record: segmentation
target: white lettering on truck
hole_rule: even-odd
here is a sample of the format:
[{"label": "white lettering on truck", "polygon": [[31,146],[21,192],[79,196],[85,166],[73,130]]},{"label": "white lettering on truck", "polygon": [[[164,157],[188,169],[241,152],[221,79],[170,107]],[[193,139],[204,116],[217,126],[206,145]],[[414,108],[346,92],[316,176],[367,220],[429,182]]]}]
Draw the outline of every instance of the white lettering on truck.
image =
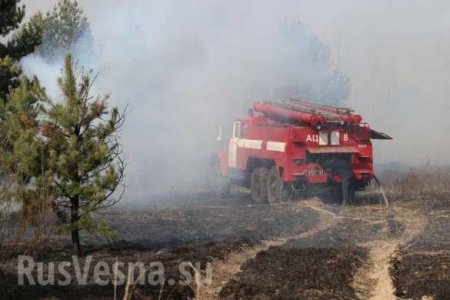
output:
[{"label": "white lettering on truck", "polygon": [[306,137],[306,142],[313,142],[318,143],[319,141],[319,135],[317,134],[308,134],[307,139]]}]

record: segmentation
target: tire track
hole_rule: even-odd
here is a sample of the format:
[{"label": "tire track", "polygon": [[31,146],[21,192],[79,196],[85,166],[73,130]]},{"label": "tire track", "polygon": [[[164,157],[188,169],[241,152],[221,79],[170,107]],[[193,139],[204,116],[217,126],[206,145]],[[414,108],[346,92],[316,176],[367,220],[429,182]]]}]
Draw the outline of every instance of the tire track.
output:
[{"label": "tire track", "polygon": [[390,275],[390,260],[400,245],[406,243],[422,232],[426,224],[426,218],[418,212],[402,207],[393,207],[396,217],[400,219],[402,224],[405,226],[405,230],[399,238],[392,239],[375,240],[359,245],[369,249],[368,260],[365,265],[358,270],[355,274],[353,286],[359,299],[384,300],[397,299],[395,295],[395,288]]},{"label": "tire track", "polygon": [[308,208],[317,213],[319,221],[315,227],[307,231],[302,233],[281,238],[262,241],[260,245],[249,247],[239,251],[228,254],[224,260],[216,259],[212,261],[212,280],[210,285],[200,286],[194,287],[197,291],[197,295],[196,299],[218,299],[221,290],[227,282],[236,276],[240,271],[243,264],[247,261],[255,258],[257,254],[270,248],[284,245],[288,240],[293,239],[305,238],[313,236],[335,225],[339,217],[329,209],[327,205],[322,203],[319,199],[315,198],[314,199],[302,201],[294,204],[292,209],[298,209],[302,210]]}]

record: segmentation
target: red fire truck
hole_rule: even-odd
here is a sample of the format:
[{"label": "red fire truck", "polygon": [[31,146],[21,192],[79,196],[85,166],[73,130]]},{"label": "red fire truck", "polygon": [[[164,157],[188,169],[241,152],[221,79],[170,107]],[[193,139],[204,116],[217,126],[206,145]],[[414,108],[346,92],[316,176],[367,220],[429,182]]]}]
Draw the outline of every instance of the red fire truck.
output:
[{"label": "red fire truck", "polygon": [[373,155],[371,139],[393,139],[386,134],[372,130],[368,124],[362,121],[362,117],[348,108],[316,104],[308,101],[291,99],[277,103],[273,102],[255,102],[247,116],[234,120],[232,134],[228,144],[228,149],[214,153],[211,158],[211,167],[210,186],[218,197],[224,197],[229,193],[231,183],[249,187],[254,201],[261,203],[271,203],[284,201],[308,195],[310,191],[327,189],[335,192],[340,197],[351,199],[355,191],[365,189],[375,177],[373,166]]}]

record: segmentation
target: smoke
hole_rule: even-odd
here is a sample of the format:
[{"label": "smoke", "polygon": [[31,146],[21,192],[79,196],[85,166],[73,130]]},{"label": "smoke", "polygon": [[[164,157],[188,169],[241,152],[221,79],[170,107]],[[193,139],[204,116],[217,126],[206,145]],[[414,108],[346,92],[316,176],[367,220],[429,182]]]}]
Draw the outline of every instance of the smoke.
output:
[{"label": "smoke", "polygon": [[[134,201],[145,200],[149,195],[166,192],[173,189],[201,187],[205,183],[209,154],[218,147],[215,143],[215,128],[220,123],[226,128],[231,126],[233,119],[245,113],[253,101],[261,99],[272,100],[291,97],[308,97],[331,103],[344,101],[348,94],[349,79],[333,66],[329,49],[320,40],[295,18],[290,18],[283,13],[275,17],[254,3],[243,5],[236,1],[192,1],[174,2],[137,0],[132,3],[118,1],[114,6],[105,1],[81,2],[88,15],[94,40],[94,58],[85,51],[75,51],[78,47],[74,45],[74,56],[80,63],[100,73],[94,93],[111,93],[113,104],[123,108],[128,104],[129,111],[122,137],[128,165],[127,173],[128,197]],[[64,60],[61,56],[50,61],[34,54],[22,60],[24,71],[27,75],[37,74],[51,97],[57,99],[59,94],[55,84]]]},{"label": "smoke", "polygon": [[412,1],[348,1],[344,6],[332,8],[332,16],[325,16],[330,24],[335,23],[337,34],[328,41],[337,46],[336,50],[342,70],[351,75],[353,89],[348,103],[358,110],[373,128],[385,131],[396,139],[391,142],[375,142],[375,155],[379,162],[399,161],[413,166],[428,163],[438,166],[448,164],[450,157],[447,149],[450,145],[447,135],[450,125],[448,117],[450,110],[449,102],[450,88],[447,81],[450,72],[448,55],[450,44],[447,34],[450,27],[448,11],[450,5],[449,1]]},{"label": "smoke", "polygon": [[[204,181],[204,169],[209,154],[215,147],[215,128],[219,124],[229,127],[233,118],[241,116],[255,99],[276,100],[293,96],[307,97],[326,102],[344,102],[358,110],[373,128],[394,135],[395,141],[375,142],[375,157],[378,162],[396,161],[414,164],[431,158],[438,164],[450,158],[446,147],[450,145],[445,133],[450,129],[448,96],[449,60],[450,41],[446,36],[450,30],[449,5],[446,1],[381,1],[359,0],[335,1],[226,1],[222,0],[182,1],[105,1],[84,1],[79,2],[86,11],[93,33],[95,60],[78,52],[78,59],[100,73],[94,93],[111,93],[113,104],[130,109],[122,137],[127,157],[127,197],[133,201],[144,200],[151,194],[165,192],[174,188],[201,186]],[[54,82],[61,66],[60,62],[47,63],[34,56],[23,59],[24,70],[29,74],[36,73],[53,97],[58,95]],[[30,9],[48,8],[49,1],[24,1]]]},{"label": "smoke", "polygon": [[53,61],[49,61],[39,55],[31,54],[21,60],[21,63],[24,74],[30,77],[37,75],[41,83],[45,88],[48,96],[53,99],[57,99],[60,94],[57,83],[57,77],[60,75],[62,67],[62,61],[58,60]]}]

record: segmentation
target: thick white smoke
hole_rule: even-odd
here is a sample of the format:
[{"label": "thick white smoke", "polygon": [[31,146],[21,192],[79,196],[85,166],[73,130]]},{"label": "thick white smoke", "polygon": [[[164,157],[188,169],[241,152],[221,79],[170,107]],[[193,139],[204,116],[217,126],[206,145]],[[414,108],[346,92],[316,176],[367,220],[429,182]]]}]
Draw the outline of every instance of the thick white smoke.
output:
[{"label": "thick white smoke", "polygon": [[[114,5],[99,0],[104,5],[81,2],[88,15],[94,37],[95,59],[77,51],[73,54],[78,61],[100,73],[95,90],[96,94],[111,92],[113,104],[123,107],[129,103],[129,113],[122,136],[127,158],[128,168],[127,172],[128,198],[135,200],[144,199],[152,194],[180,188],[201,186],[205,181],[205,170],[210,152],[215,150],[215,130],[217,123],[229,128],[233,119],[245,113],[253,101],[261,99],[274,100],[294,96],[308,96],[330,102],[344,100],[347,95],[347,79],[333,67],[328,48],[296,20],[283,14],[270,17],[270,12],[259,6],[243,5],[236,1],[175,1],[136,1],[118,2]],[[57,97],[56,80],[62,65],[62,58],[48,62],[34,54],[22,60],[26,75],[37,74],[51,97]],[[93,11],[94,6],[101,11]]]},{"label": "thick white smoke", "polygon": [[[308,52],[308,38],[295,45],[287,36],[282,23],[300,21],[330,46],[335,65],[351,77],[351,92],[347,103],[356,108],[371,125],[394,136],[394,141],[376,143],[375,154],[378,161],[397,161],[415,164],[430,160],[437,165],[449,160],[447,132],[450,128],[448,97],[450,90],[447,80],[450,74],[449,63],[450,41],[447,37],[450,27],[450,4],[446,1],[399,0],[393,1],[350,0],[346,1],[239,1],[212,0],[192,1],[145,1],[141,0],[121,1],[93,1],[83,0],[79,2],[87,13],[94,37],[96,58],[93,68],[100,72],[96,93],[111,92],[114,103],[122,107],[129,103],[130,111],[123,137],[128,159],[128,198],[145,199],[149,194],[167,190],[174,186],[193,186],[201,182],[200,166],[214,146],[214,130],[217,123],[230,124],[231,119],[244,113],[254,99],[276,99],[305,93],[314,96],[327,76],[327,64],[317,64],[317,58],[328,53],[326,48],[319,48],[315,56]],[[49,90],[53,90],[51,77],[59,72],[60,67],[39,65],[39,59],[26,58],[23,64],[28,73],[37,73]],[[25,2],[31,10],[50,8],[56,1],[30,0]],[[309,43],[318,42],[312,38]]]}]

